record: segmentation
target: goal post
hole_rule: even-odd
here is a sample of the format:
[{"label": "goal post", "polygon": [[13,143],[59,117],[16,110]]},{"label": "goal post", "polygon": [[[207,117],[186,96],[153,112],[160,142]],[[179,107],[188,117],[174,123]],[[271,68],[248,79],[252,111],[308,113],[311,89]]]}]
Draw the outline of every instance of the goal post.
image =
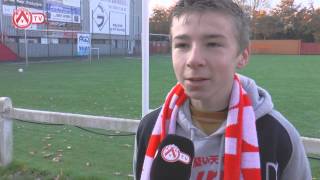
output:
[{"label": "goal post", "polygon": [[150,111],[149,106],[149,16],[149,0],[142,0],[142,33],[141,37],[142,61],[142,116],[144,116]]},{"label": "goal post", "polygon": [[100,59],[100,48],[90,48],[89,55],[90,64],[92,61],[92,55],[93,53],[91,52],[96,51],[97,53],[97,57],[99,61]]}]

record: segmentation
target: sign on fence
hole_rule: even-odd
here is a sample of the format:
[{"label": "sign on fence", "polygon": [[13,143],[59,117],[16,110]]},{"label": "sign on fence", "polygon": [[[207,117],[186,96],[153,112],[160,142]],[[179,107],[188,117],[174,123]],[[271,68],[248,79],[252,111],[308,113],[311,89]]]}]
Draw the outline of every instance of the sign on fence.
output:
[{"label": "sign on fence", "polygon": [[79,56],[82,56],[89,55],[91,47],[91,38],[90,34],[86,34],[78,33],[77,36],[78,41],[77,46],[77,51]]},{"label": "sign on fence", "polygon": [[55,21],[67,23],[80,23],[81,9],[80,10],[81,3],[80,5],[80,0],[66,0],[62,1],[52,0],[47,0],[46,9],[48,13],[48,20],[51,21]]},{"label": "sign on fence", "polygon": [[104,34],[125,35],[129,35],[130,19],[130,0],[119,0],[115,1],[107,0],[91,0],[90,3],[90,32],[95,33]]}]

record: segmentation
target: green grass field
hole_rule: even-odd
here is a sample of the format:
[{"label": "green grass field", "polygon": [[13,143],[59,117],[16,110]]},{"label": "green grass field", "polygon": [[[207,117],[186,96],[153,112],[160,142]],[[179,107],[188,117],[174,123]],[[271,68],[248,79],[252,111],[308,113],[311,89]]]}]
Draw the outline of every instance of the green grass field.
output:
[{"label": "green grass field", "polygon": [[[55,63],[31,63],[29,67],[24,69],[23,73],[18,73],[18,68],[25,66],[21,64],[0,64],[0,96],[7,96],[12,98],[14,107],[64,112],[121,117],[139,119],[141,111],[141,60],[132,58],[107,57],[99,61],[95,61],[91,64],[86,61],[75,60]],[[52,179],[58,176],[63,179],[109,179],[114,180],[131,179],[131,163],[133,147],[133,136],[124,137],[100,136],[69,126],[55,126],[37,125],[14,121],[14,161],[8,169],[0,168],[0,179],[8,179],[18,177],[24,177],[21,179],[36,179],[33,177],[40,177],[44,179]],[[318,74],[320,65],[320,56],[263,56],[252,56],[249,66],[239,73],[254,77],[257,83],[268,90],[272,95],[275,107],[285,115],[297,128],[303,136],[316,137],[320,138],[320,113],[319,109],[320,105],[320,78]],[[162,102],[167,92],[176,81],[171,66],[170,57],[162,56],[152,56],[150,63],[150,81],[151,108],[158,107]],[[315,178],[320,179],[320,162],[312,159],[313,173]],[[100,130],[99,132],[110,133]]]}]

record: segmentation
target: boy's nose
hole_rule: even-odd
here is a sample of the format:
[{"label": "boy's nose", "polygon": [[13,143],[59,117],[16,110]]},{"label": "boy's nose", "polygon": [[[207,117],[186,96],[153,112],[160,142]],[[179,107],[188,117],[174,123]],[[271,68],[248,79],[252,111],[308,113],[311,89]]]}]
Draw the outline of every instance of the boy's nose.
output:
[{"label": "boy's nose", "polygon": [[201,52],[201,47],[200,47],[197,45],[193,45],[190,50],[189,53],[187,61],[187,66],[191,68],[201,67],[205,65],[205,59],[204,61],[203,56]]}]

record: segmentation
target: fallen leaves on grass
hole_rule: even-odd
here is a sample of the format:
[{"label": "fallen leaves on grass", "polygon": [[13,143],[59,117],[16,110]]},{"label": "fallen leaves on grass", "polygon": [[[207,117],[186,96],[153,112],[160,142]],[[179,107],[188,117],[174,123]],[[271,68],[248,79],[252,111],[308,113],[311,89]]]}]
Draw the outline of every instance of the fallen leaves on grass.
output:
[{"label": "fallen leaves on grass", "polygon": [[120,176],[121,174],[121,172],[114,172],[113,175]]},{"label": "fallen leaves on grass", "polygon": [[62,149],[58,149],[55,153],[51,152],[42,151],[44,152],[42,152],[43,156],[43,158],[51,160],[53,162],[60,162],[62,161],[63,153],[62,155],[63,150]]},{"label": "fallen leaves on grass", "polygon": [[30,151],[29,154],[31,155],[35,155],[36,153],[36,151]]},{"label": "fallen leaves on grass", "polygon": [[54,162],[61,162],[61,159],[63,158],[59,157],[55,157],[51,160]]},{"label": "fallen leaves on grass", "polygon": [[41,148],[45,150],[50,149],[50,148],[52,145],[53,144],[48,144],[43,147]]},{"label": "fallen leaves on grass", "polygon": [[47,135],[47,136],[42,139],[42,141],[51,140],[52,139],[52,135],[50,134]]},{"label": "fallen leaves on grass", "polygon": [[53,179],[55,180],[59,180],[64,179],[64,177],[62,169],[60,169],[60,173]]},{"label": "fallen leaves on grass", "polygon": [[49,158],[53,156],[55,154],[53,153],[47,153],[42,156],[45,158]]},{"label": "fallen leaves on grass", "polygon": [[57,151],[58,153],[62,153],[64,151],[62,149],[58,149]]},{"label": "fallen leaves on grass", "polygon": [[133,146],[129,144],[125,144],[122,146],[129,148],[131,148]]}]

